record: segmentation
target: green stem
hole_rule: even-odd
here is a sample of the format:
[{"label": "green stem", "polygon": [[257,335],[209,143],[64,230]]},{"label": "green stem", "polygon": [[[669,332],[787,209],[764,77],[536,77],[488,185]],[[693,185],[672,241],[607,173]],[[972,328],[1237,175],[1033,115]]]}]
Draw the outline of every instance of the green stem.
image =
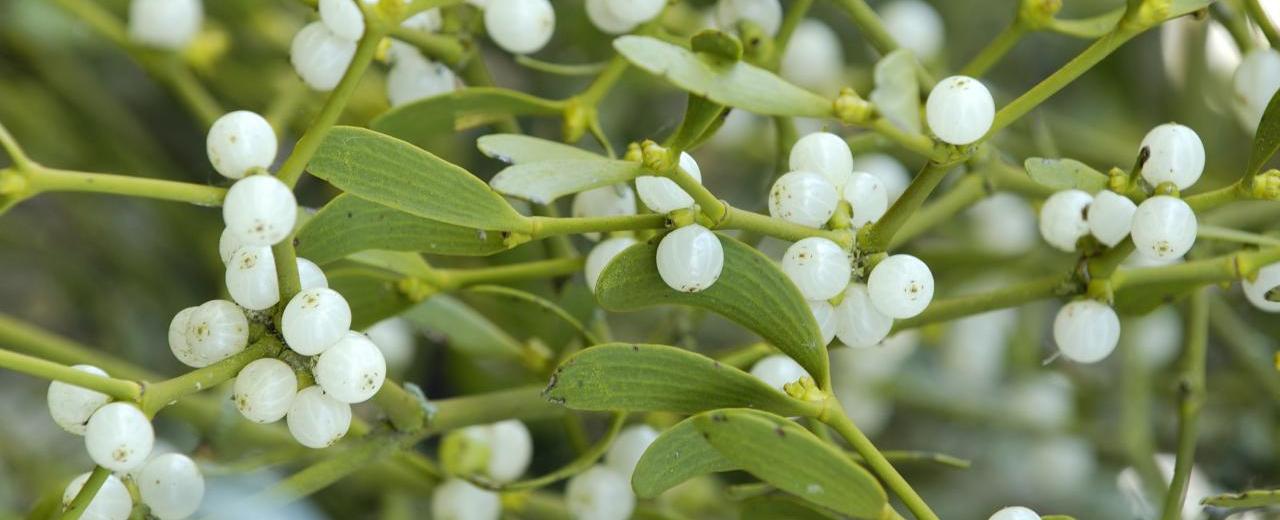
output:
[{"label": "green stem", "polygon": [[1163,496],[1167,489],[1155,461],[1154,435],[1151,425],[1151,373],[1143,359],[1142,347],[1139,341],[1123,341],[1120,347],[1123,377],[1121,381],[1121,390],[1122,396],[1119,427],[1121,437],[1129,463],[1133,466],[1149,496]]},{"label": "green stem", "polygon": [[895,249],[915,237],[953,219],[958,213],[983,199],[988,194],[986,180],[980,175],[970,174],[960,180],[934,202],[921,208],[906,221],[890,242],[888,249]]},{"label": "green stem", "polygon": [[709,218],[714,223],[719,223],[726,219],[731,208],[728,204],[720,200],[707,188],[681,168],[675,167],[664,175],[671,179],[684,191],[692,197],[699,207],[701,213]]},{"label": "green stem", "polygon": [[249,499],[254,504],[258,513],[265,513],[315,493],[350,475],[360,469],[380,461],[396,452],[409,437],[396,434],[381,434],[361,439],[341,452],[331,455],[297,472],[270,488]]},{"label": "green stem", "polygon": [[824,411],[819,418],[848,441],[852,447],[866,462],[867,466],[893,491],[918,520],[938,520],[937,516],[884,456],[845,414],[841,404],[832,396],[827,401]]},{"label": "green stem", "polygon": [[404,13],[404,19],[421,12],[436,8],[445,7],[462,4],[464,0],[413,0],[407,3]]},{"label": "green stem", "polygon": [[0,149],[3,149],[8,154],[15,169],[25,172],[33,170],[37,167],[36,163],[29,158],[13,136],[1,122],[0,124]]},{"label": "green stem", "polygon": [[1187,491],[1189,478],[1194,464],[1199,415],[1204,403],[1205,383],[1205,365],[1208,319],[1208,292],[1202,288],[1192,296],[1189,309],[1186,343],[1181,361],[1182,369],[1178,383],[1178,433],[1176,459],[1172,481],[1165,497],[1162,520],[1175,520],[1182,517],[1181,512]]},{"label": "green stem", "polygon": [[1280,238],[1244,231],[1207,224],[1200,224],[1197,228],[1196,235],[1198,240],[1214,240],[1247,244],[1266,246],[1276,246],[1280,245]]},{"label": "green stem", "polygon": [[436,270],[446,290],[481,284],[488,284],[524,280],[550,278],[571,275],[582,269],[584,259],[580,257],[570,257],[497,266],[467,269],[440,269]]},{"label": "green stem", "polygon": [[946,160],[946,154],[935,147],[935,142],[926,135],[908,132],[898,127],[888,120],[882,117],[877,117],[866,126],[870,129],[907,149],[931,160],[941,162]]},{"label": "green stem", "polygon": [[604,217],[563,217],[559,218],[534,216],[528,218],[531,224],[532,230],[529,235],[534,239],[571,234],[594,233],[601,233],[647,229],[661,229],[666,227],[667,216],[663,214],[638,214],[634,215],[608,216]]},{"label": "green stem", "polygon": [[1197,213],[1208,211],[1238,200],[1250,198],[1246,188],[1245,181],[1240,181],[1224,187],[1185,197],[1184,201]]},{"label": "green stem", "polygon": [[1054,275],[1028,281],[990,292],[933,301],[925,311],[914,317],[896,321],[893,330],[898,331],[921,327],[928,324],[955,319],[994,310],[1019,306],[1027,303],[1075,292],[1071,276]]},{"label": "green stem", "polygon": [[1261,0],[1245,0],[1246,6],[1251,16],[1263,32],[1272,47],[1280,50],[1280,29],[1278,29],[1276,24],[1280,22],[1274,20],[1270,20],[1261,4]]},{"label": "green stem", "polygon": [[111,471],[100,466],[96,466],[81,489],[60,517],[61,520],[78,520],[83,514],[97,494],[107,479],[111,475]]},{"label": "green stem", "polygon": [[65,365],[8,350],[0,349],[0,368],[4,368],[49,380],[62,382],[106,394],[116,399],[133,401],[139,399],[142,393],[142,387],[133,381],[111,378],[87,372]]},{"label": "green stem", "polygon": [[972,77],[981,77],[993,66],[1005,56],[1027,32],[1027,27],[1019,19],[1003,30],[966,65],[962,68],[960,74]]},{"label": "green stem", "polygon": [[1119,270],[1110,275],[1110,285],[1112,291],[1144,286],[1180,283],[1196,283],[1207,284],[1225,282],[1242,279],[1252,275],[1259,269],[1274,262],[1280,262],[1280,247],[1270,247],[1254,251],[1243,251],[1219,257],[1166,266],[1137,269]]},{"label": "green stem", "polygon": [[854,238],[851,232],[847,230],[826,230],[811,228],[804,226],[726,205],[727,212],[724,218],[715,228],[720,229],[740,229],[774,237],[789,241],[796,241],[810,237],[820,237],[829,239],[845,248],[852,247]]},{"label": "green stem", "polygon": [[38,166],[30,170],[29,187],[35,192],[53,192],[64,191],[97,193],[129,196],[190,203],[205,206],[220,206],[227,190],[223,188],[198,184],[138,177],[55,169]]},{"label": "green stem", "polygon": [[619,54],[611,58],[597,77],[579,94],[575,97],[585,106],[593,107],[599,104],[625,72],[629,66],[629,62]]},{"label": "green stem", "polygon": [[259,341],[238,353],[208,366],[194,370],[180,376],[146,386],[142,396],[142,411],[150,416],[182,397],[212,388],[236,377],[240,370],[253,361],[278,354],[283,348],[279,341],[270,335],[265,335]]},{"label": "green stem", "polygon": [[406,390],[399,384],[387,378],[381,388],[372,399],[376,405],[386,413],[391,423],[397,431],[406,432],[415,431],[425,425],[427,418],[427,412],[419,398]]},{"label": "green stem", "polygon": [[894,37],[890,34],[877,14],[864,0],[835,0],[836,3],[848,13],[863,35],[868,41],[881,55],[886,55],[900,47]]},{"label": "green stem", "polygon": [[273,258],[277,275],[277,280],[280,297],[280,303],[286,305],[301,289],[300,275],[298,271],[296,249],[293,243],[293,234],[289,237],[272,247]]},{"label": "green stem", "polygon": [[906,222],[909,217],[917,211],[950,170],[950,165],[942,165],[931,161],[912,181],[898,200],[894,202],[884,215],[876,222],[859,229],[857,238],[860,248],[874,252],[885,251],[898,231]]},{"label": "green stem", "polygon": [[1050,31],[1068,36],[1085,39],[1095,39],[1103,36],[1114,29],[1125,13],[1126,8],[1122,6],[1102,14],[1087,18],[1077,19],[1051,19],[1045,28]]},{"label": "green stem", "polygon": [[452,36],[421,31],[397,26],[390,31],[390,36],[414,46],[423,53],[425,57],[443,63],[451,68],[455,68],[471,55],[467,45],[457,38]]},{"label": "green stem", "polygon": [[290,70],[287,77],[283,80],[285,84],[268,105],[263,115],[278,135],[283,135],[288,131],[299,108],[308,97],[310,93],[309,87]]}]

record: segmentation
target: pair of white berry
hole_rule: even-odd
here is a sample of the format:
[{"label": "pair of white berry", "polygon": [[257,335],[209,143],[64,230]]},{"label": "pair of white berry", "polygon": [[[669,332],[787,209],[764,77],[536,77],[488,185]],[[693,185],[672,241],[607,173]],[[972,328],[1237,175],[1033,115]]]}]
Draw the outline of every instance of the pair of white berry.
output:
[{"label": "pair of white berry", "polygon": [[[660,276],[669,287],[679,292],[699,292],[712,286],[720,276],[724,262],[723,247],[717,235],[699,224],[689,224],[673,231],[663,237],[657,249],[656,263]],[[640,176],[635,179],[637,194],[645,206],[656,213],[665,213],[693,207],[696,201],[671,179],[657,176]],[[619,252],[630,245],[624,240],[614,239],[609,248],[602,251],[588,274],[589,283],[594,286],[593,278],[598,278],[598,272]],[[678,161],[679,168],[700,183],[702,176],[699,166],[689,154],[682,152]]]},{"label": "pair of white berry", "polygon": [[[279,300],[278,280],[273,252],[270,246],[253,246],[244,244],[236,235],[228,230],[224,230],[219,242],[219,252],[226,266],[225,283],[232,300],[246,309],[260,311],[274,306]],[[301,289],[323,288],[328,286],[327,278],[319,267],[308,259],[297,257],[296,262]]]},{"label": "pair of white berry", "polygon": [[295,70],[308,86],[317,91],[329,91],[334,89],[341,80],[354,56],[358,42],[365,33],[365,19],[358,1],[368,5],[376,4],[376,0],[319,0],[318,9],[321,20],[305,25],[293,38],[290,48],[290,60]]},{"label": "pair of white berry", "polygon": [[1197,219],[1194,212],[1186,202],[1176,197],[1161,195],[1150,197],[1137,206],[1125,196],[1105,189],[1093,197],[1084,191],[1072,189],[1058,192],[1046,199],[1041,211],[1039,225],[1041,234],[1050,245],[1067,252],[1075,252],[1078,239],[1090,233],[1106,246],[1114,246],[1130,236],[1138,253],[1152,260],[1164,261],[1179,258],[1186,254],[1194,244],[1197,232]]},{"label": "pair of white berry", "polygon": [[[808,302],[826,344],[836,337],[850,347],[871,347],[885,340],[892,328],[893,320],[913,317],[922,312],[933,299],[934,281],[931,271],[925,263],[914,256],[903,254],[891,255],[877,263],[865,283],[850,283],[851,271],[848,254],[835,243],[823,238],[813,237],[795,242],[783,256],[782,268]],[[828,302],[842,293],[844,298],[835,306]]]},{"label": "pair of white berry", "polygon": [[652,19],[661,13],[666,4],[665,0],[587,0],[585,4],[585,11],[590,22],[598,29],[608,34],[621,34],[631,32],[637,25]]},{"label": "pair of white berry", "polygon": [[[144,504],[149,507],[151,515],[161,520],[175,520],[189,517],[196,512],[203,498],[205,488],[203,476],[195,462],[185,455],[171,453],[154,457],[142,467],[136,478],[139,494]],[[124,520],[130,517],[133,507],[133,499],[124,483],[116,475],[108,475],[97,493],[81,514],[81,518],[100,520]],[[79,493],[90,477],[91,473],[84,473],[72,480],[65,489],[62,500],[64,507],[69,505]]]},{"label": "pair of white berry", "polygon": [[[578,193],[572,203],[572,216],[577,217],[599,217],[633,215],[636,213],[636,195],[629,185],[622,183],[592,189]],[[592,248],[585,262],[584,271],[588,288],[594,292],[596,283],[605,266],[615,257],[628,247],[636,243],[634,238],[627,236],[615,236],[602,241]],[[599,233],[586,233],[586,238],[597,241],[601,238]],[[685,195],[682,190],[680,194]]]},{"label": "pair of white berry", "polygon": [[129,8],[128,35],[132,41],[151,47],[172,50],[180,50],[188,45],[198,34],[203,20],[203,8],[201,0],[131,0]]},{"label": "pair of white berry", "polygon": [[769,195],[769,209],[772,216],[797,224],[820,229],[833,215],[841,198],[849,203],[852,211],[850,217],[852,227],[858,228],[878,220],[887,210],[890,198],[888,189],[879,176],[854,170],[853,157],[845,141],[837,135],[825,132],[817,132],[804,136],[795,143],[789,153],[789,165],[792,171],[782,176],[774,183]]},{"label": "pair of white berry", "polygon": [[246,347],[249,335],[249,322],[242,309],[234,303],[224,300],[212,300],[201,305],[184,309],[176,314],[171,321],[168,331],[168,341],[171,351],[180,362],[194,368],[201,368],[225,359],[241,351]]},{"label": "pair of white berry", "polygon": [[[50,384],[47,394],[47,402],[52,419],[62,428],[72,434],[83,435],[87,452],[95,464],[116,472],[127,472],[136,468],[146,461],[154,446],[154,431],[149,420],[135,404],[123,402],[112,402],[110,397],[105,394],[66,383],[55,381]],[[106,378],[106,372],[92,365],[76,365],[71,368]]]}]

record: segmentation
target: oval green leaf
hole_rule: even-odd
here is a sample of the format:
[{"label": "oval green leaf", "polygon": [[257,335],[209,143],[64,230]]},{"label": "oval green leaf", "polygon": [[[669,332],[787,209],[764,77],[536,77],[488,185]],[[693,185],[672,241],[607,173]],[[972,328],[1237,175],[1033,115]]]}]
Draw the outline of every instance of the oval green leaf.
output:
[{"label": "oval green leaf", "polygon": [[347,300],[352,312],[351,330],[362,330],[384,319],[397,315],[415,303],[398,290],[397,286],[400,276],[389,272],[367,267],[353,265],[342,267],[325,272],[330,288],[340,293]]},{"label": "oval green leaf", "polygon": [[523,348],[520,342],[499,327],[482,314],[460,300],[448,295],[438,294],[411,308],[403,314],[403,317],[416,325],[443,337],[445,345],[452,349],[470,356],[514,358],[520,358]]},{"label": "oval green leaf", "polygon": [[813,505],[790,495],[773,494],[749,498],[739,506],[740,520],[773,520],[777,519],[800,520],[837,520],[839,517],[831,513],[815,509]]},{"label": "oval green leaf", "polygon": [[919,90],[919,84],[916,74],[917,65],[914,57],[908,49],[898,49],[886,55],[878,61],[874,69],[874,88],[868,98],[875,105],[877,112],[895,126],[905,131],[918,134],[922,132]]},{"label": "oval green leaf", "polygon": [[685,305],[706,309],[721,315],[753,331],[803,366],[820,386],[825,387],[829,376],[827,352],[817,325],[807,304],[794,285],[773,261],[755,249],[729,237],[718,235],[724,250],[724,264],[721,276],[712,287],[698,293],[685,293],[672,290],[661,280],[656,265],[657,239],[633,246],[615,257],[601,274],[596,287],[597,298],[601,306],[610,311],[633,311],[660,305]]},{"label": "oval green leaf", "polygon": [[490,183],[494,190],[509,196],[525,199],[538,204],[548,204],[562,196],[631,180],[644,172],[642,165],[636,162],[598,158],[583,160],[568,159],[517,164],[506,168],[493,177]]},{"label": "oval green leaf", "polygon": [[312,174],[355,196],[424,218],[470,228],[510,231],[524,231],[528,226],[526,220],[485,183],[464,169],[399,139],[365,129],[353,127],[334,127],[326,136],[307,168]]},{"label": "oval green leaf", "polygon": [[741,61],[732,62],[709,57],[703,57],[689,50],[654,38],[642,36],[624,36],[614,40],[614,48],[638,68],[662,77],[682,89],[720,104],[744,109],[764,115],[814,117],[829,117],[832,113],[832,101],[787,82],[772,73]]},{"label": "oval green leaf", "polygon": [[1280,148],[1280,90],[1270,100],[1256,131],[1249,160],[1249,166],[1245,173],[1251,176],[1260,173],[1265,165]]},{"label": "oval green leaf", "polygon": [[558,116],[562,109],[559,102],[543,99],[513,90],[490,87],[471,87],[421,100],[391,109],[374,119],[369,125],[373,129],[423,146],[431,137],[455,132],[487,124],[509,116]]},{"label": "oval green leaf", "polygon": [[1107,187],[1108,176],[1078,161],[1070,159],[1049,159],[1032,157],[1027,159],[1024,163],[1025,168],[1031,178],[1041,184],[1055,190],[1077,189],[1093,194]]},{"label": "oval green leaf", "polygon": [[694,417],[694,426],[704,434],[705,440],[730,462],[764,481],[805,500],[840,513],[862,518],[880,518],[887,506],[887,496],[877,480],[837,448],[824,442],[798,424],[778,416],[755,410],[738,409],[714,411]]},{"label": "oval green leaf", "polygon": [[572,409],[594,411],[664,411],[682,413],[694,413],[715,408],[742,407],[765,409],[788,415],[811,415],[815,406],[789,397],[748,373],[722,364],[708,357],[671,346],[639,344],[609,343],[587,348],[569,357],[557,368],[544,392],[546,398]]},{"label": "oval green leaf", "polygon": [[510,164],[519,164],[533,162],[575,159],[587,160],[604,158],[599,155],[564,143],[518,134],[490,134],[477,138],[477,147],[485,156]]},{"label": "oval green leaf", "polygon": [[710,445],[693,425],[693,418],[687,418],[660,434],[647,448],[636,465],[631,478],[632,487],[639,498],[654,498],[671,488],[692,478],[711,473],[738,469]]},{"label": "oval green leaf", "polygon": [[299,255],[321,264],[358,252],[370,249],[415,252],[455,256],[484,256],[507,250],[501,232],[489,232],[445,223],[419,217],[347,194],[342,194],[332,200],[301,227],[296,238],[297,251]]}]

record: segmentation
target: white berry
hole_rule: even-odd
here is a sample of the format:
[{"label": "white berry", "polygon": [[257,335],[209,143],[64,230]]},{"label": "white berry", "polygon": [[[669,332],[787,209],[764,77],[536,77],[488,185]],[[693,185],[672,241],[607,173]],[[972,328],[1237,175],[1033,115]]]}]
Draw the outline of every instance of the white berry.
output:
[{"label": "white berry", "polygon": [[636,27],[636,23],[625,20],[615,15],[612,11],[609,6],[612,0],[585,0],[585,9],[589,22],[602,32],[613,35],[617,35],[627,33],[631,31]]},{"label": "white berry", "polygon": [[219,254],[224,265],[228,263],[232,255],[245,245],[241,239],[229,229],[224,228],[219,239]]},{"label": "white berry", "polygon": [[996,193],[974,204],[968,212],[973,221],[973,229],[977,244],[997,253],[1009,255],[1024,252],[1036,244],[1038,235],[1035,212],[1023,198],[1009,193]]},{"label": "white berry", "polygon": [[260,246],[273,245],[283,240],[292,232],[297,216],[297,203],[292,191],[281,181],[269,175],[255,175],[237,181],[228,191],[223,204],[223,217],[226,225],[245,245]]},{"label": "white berry", "polygon": [[[636,211],[635,193],[625,182],[584,191],[575,195],[571,208],[572,217],[597,217],[635,215]],[[594,232],[583,235],[592,240],[599,240],[600,234]]]},{"label": "white berry", "polygon": [[635,500],[630,483],[624,475],[603,465],[597,465],[569,479],[565,492],[565,502],[572,517],[578,520],[626,520],[630,517],[635,507]]},{"label": "white berry", "polygon": [[855,229],[877,221],[886,213],[889,203],[887,189],[879,177],[863,172],[854,172],[849,179],[843,190],[843,198],[850,203],[852,211],[850,222]]},{"label": "white berry", "polygon": [[628,23],[637,24],[650,20],[657,16],[668,3],[664,0],[607,0],[606,5],[608,9],[617,19]]},{"label": "white berry", "polygon": [[964,76],[951,76],[940,81],[929,94],[926,104],[926,117],[929,128],[941,141],[956,145],[968,145],[982,138],[991,128],[994,120],[995,110],[994,101],[989,91],[979,80]]},{"label": "white berry", "polygon": [[227,265],[225,281],[229,295],[239,305],[250,310],[264,310],[276,304],[279,300],[278,282],[273,253],[270,247],[249,246],[240,248],[231,257]]},{"label": "white berry", "polygon": [[357,43],[341,37],[333,33],[331,29],[321,21],[316,21],[302,28],[295,36],[291,43],[290,54],[291,63],[298,74],[308,86],[317,91],[329,91],[334,89],[341,79],[354,56]]},{"label": "white berry", "polygon": [[357,41],[363,36],[365,27],[364,18],[359,6],[355,0],[319,0],[318,9],[321,20],[330,30],[335,35],[346,40]]},{"label": "white berry", "polygon": [[849,285],[840,304],[835,307],[836,335],[848,347],[861,348],[875,346],[887,337],[892,328],[893,318],[884,314],[873,305],[865,285],[856,283]]},{"label": "white berry", "polygon": [[259,423],[271,423],[282,419],[289,411],[297,393],[298,382],[293,370],[288,364],[277,359],[263,358],[251,362],[240,371],[235,380],[232,399],[240,413],[251,421]]},{"label": "white berry", "polygon": [[196,355],[187,340],[187,334],[190,317],[197,307],[193,306],[184,309],[176,314],[171,321],[168,331],[168,341],[171,351],[178,360],[186,365],[197,368],[205,365],[203,360]]},{"label": "white berry", "polygon": [[392,107],[396,107],[423,99],[454,91],[457,81],[454,72],[444,64],[427,59],[419,53],[406,53],[397,58],[387,76],[387,94]]},{"label": "white berry", "polygon": [[452,478],[437,486],[433,491],[431,507],[432,518],[439,520],[499,520],[502,508],[500,497],[497,493],[480,488],[460,478]]},{"label": "white berry", "polygon": [[739,22],[746,20],[754,23],[770,37],[774,36],[778,31],[781,25],[783,15],[781,6],[778,0],[719,0],[716,7],[716,18],[718,26],[725,30],[733,30]]},{"label": "white berry", "polygon": [[187,46],[199,32],[203,19],[203,8],[200,0],[132,0],[129,7],[129,18],[128,31],[130,40],[148,46],[172,50],[179,50]]},{"label": "white berry", "polygon": [[1156,186],[1164,182],[1171,182],[1181,190],[1191,187],[1200,177],[1205,165],[1205,152],[1202,141],[1193,129],[1176,123],[1166,123],[1153,128],[1144,138],[1140,148],[1147,151],[1147,159],[1142,165],[1141,174],[1150,185]]},{"label": "white berry", "polygon": [[877,153],[861,155],[855,160],[853,166],[855,170],[869,173],[877,177],[884,184],[889,204],[895,202],[902,194],[910,183],[911,179],[910,173],[903,164],[891,156]]},{"label": "white berry", "polygon": [[938,55],[942,48],[945,30],[941,16],[931,5],[920,0],[897,0],[881,6],[879,13],[885,28],[897,41],[901,46],[909,50],[920,60],[929,60]]},{"label": "white berry", "polygon": [[187,318],[186,335],[186,344],[193,356],[193,360],[200,364],[191,366],[200,367],[215,363],[242,351],[247,345],[249,330],[248,320],[242,309],[232,302],[224,300],[212,300],[195,308]]},{"label": "white berry", "polygon": [[1003,508],[989,517],[989,520],[1040,520],[1041,517],[1034,511],[1024,507],[1015,506]]},{"label": "white berry", "polygon": [[519,420],[512,419],[494,423],[488,426],[489,453],[486,471],[489,477],[499,482],[510,482],[519,478],[527,469],[531,461],[533,449],[531,436],[527,427]]},{"label": "white berry", "polygon": [[757,361],[751,368],[750,373],[770,386],[780,391],[784,391],[784,385],[796,381],[808,375],[807,371],[791,358],[783,354],[774,354]]},{"label": "white berry", "polygon": [[650,426],[642,424],[625,427],[617,436],[604,457],[605,465],[623,475],[629,479],[642,455],[658,436],[659,432]]},{"label": "white berry", "polygon": [[624,250],[637,243],[636,239],[629,237],[615,237],[603,241],[592,248],[585,261],[584,270],[585,279],[589,289],[593,292],[601,274],[610,261]]},{"label": "white berry", "polygon": [[1268,312],[1280,312],[1280,289],[1280,267],[1280,263],[1273,263],[1259,269],[1253,279],[1245,278],[1242,282],[1242,289],[1249,302],[1259,309]]},{"label": "white berry", "polygon": [[298,256],[296,259],[301,290],[320,288],[328,288],[328,283],[327,278],[321,269],[314,262]]},{"label": "white berry", "polygon": [[931,271],[924,262],[913,256],[905,254],[895,254],[884,259],[873,268],[867,283],[867,289],[873,305],[884,314],[893,318],[903,319],[915,316],[922,312],[932,300],[934,289],[934,281]]},{"label": "white berry", "polygon": [[[694,205],[694,200],[672,180],[664,177],[652,176],[640,176],[635,179],[637,193],[645,206],[656,213],[668,213],[675,210],[687,208]],[[682,152],[678,163],[680,168],[701,184],[702,178],[700,170],[695,160],[689,154]]]},{"label": "white berry", "polygon": [[1138,207],[1128,198],[1109,190],[1103,190],[1095,195],[1087,211],[1087,222],[1091,234],[1100,242],[1109,247],[1113,247],[1122,241],[1129,235],[1132,225],[1134,213]]},{"label": "white berry", "polygon": [[374,343],[382,353],[390,372],[397,373],[407,369],[412,360],[416,349],[413,326],[403,318],[392,317],[380,321],[366,329],[365,333]]},{"label": "white berry", "polygon": [[304,446],[316,449],[325,448],[333,445],[345,435],[350,426],[352,416],[349,404],[335,400],[328,395],[318,386],[312,386],[298,392],[288,412],[286,420],[288,428],[294,439]]},{"label": "white berry", "polygon": [[828,300],[841,293],[848,284],[851,276],[850,260],[848,254],[837,244],[827,239],[819,237],[809,237],[796,242],[788,248],[782,259],[782,270],[792,281],[806,300]]},{"label": "white berry", "polygon": [[162,520],[175,520],[189,517],[196,512],[204,496],[205,486],[203,477],[195,462],[185,455],[170,453],[155,457],[145,464],[137,481],[142,501],[149,506],[151,514]]},{"label": "white berry", "polygon": [[800,138],[791,148],[788,159],[789,168],[794,171],[805,171],[821,173],[838,191],[843,189],[853,171],[853,158],[847,143],[837,135],[825,132],[815,132]]},{"label": "white berry", "polygon": [[795,84],[823,92],[829,91],[842,83],[844,60],[841,42],[835,31],[821,21],[814,19],[806,19],[797,26],[782,57],[779,71],[782,77]]},{"label": "white berry", "polygon": [[[95,391],[59,381],[53,381],[50,385],[47,392],[47,404],[53,421],[67,432],[78,435],[84,435],[87,421],[97,409],[111,401],[111,397]],[[70,367],[80,371],[106,377],[107,373],[99,368],[84,364]]]},{"label": "white berry", "polygon": [[353,332],[349,332],[320,355],[313,370],[316,381],[331,398],[347,403],[358,403],[366,401],[380,390],[386,378],[386,364],[381,352],[375,344],[364,335]]},{"label": "white berry", "polygon": [[1051,195],[1044,203],[1039,214],[1039,228],[1041,236],[1053,247],[1066,252],[1075,252],[1078,239],[1089,233],[1089,227],[1086,218],[1086,211],[1094,198],[1084,191],[1071,189],[1060,191]]},{"label": "white berry", "polygon": [[1166,196],[1155,196],[1144,201],[1137,208],[1133,216],[1131,235],[1137,252],[1147,257],[1158,260],[1176,259],[1186,254],[1194,244],[1198,228],[1197,219],[1194,212],[1186,202],[1178,198]]},{"label": "white berry", "polygon": [[826,177],[818,173],[806,171],[793,171],[779,177],[772,186],[769,196],[769,210],[771,216],[793,223],[813,228],[821,228],[834,213],[839,201],[839,196],[835,187]]},{"label": "white berry", "polygon": [[818,325],[822,338],[823,345],[829,344],[835,338],[837,323],[835,307],[826,301],[808,301],[811,312]]},{"label": "white berry", "polygon": [[663,237],[657,249],[656,262],[660,276],[671,289],[682,292],[699,292],[712,286],[720,276],[724,263],[723,247],[716,235],[702,225],[692,224],[673,231]]},{"label": "white berry", "polygon": [[[80,516],[81,520],[125,520],[129,518],[133,507],[132,498],[127,488],[118,477],[109,474],[99,489]],[[87,472],[78,476],[67,485],[62,496],[62,503],[64,508],[72,503],[92,474]]]},{"label": "white berry", "polygon": [[1252,132],[1259,124],[1267,106],[1280,88],[1280,50],[1268,48],[1258,48],[1247,52],[1234,74],[1232,84],[1236,108],[1240,118],[1248,130]]},{"label": "white berry", "polygon": [[555,13],[551,3],[547,0],[488,0],[487,5],[484,9],[484,23],[487,34],[498,46],[509,52],[516,54],[528,54],[538,51],[550,41],[555,28]]},{"label": "white berry", "polygon": [[274,162],[277,151],[277,138],[270,124],[261,116],[254,112],[242,110],[228,113],[217,119],[211,127],[206,137],[206,150],[208,158],[217,172],[226,177],[233,179],[240,179],[253,169],[266,169]]},{"label": "white berry", "polygon": [[1069,359],[1082,363],[1094,363],[1107,357],[1115,348],[1118,342],[1120,333],[1120,322],[1114,310],[1107,305],[1094,300],[1084,299],[1068,303],[1061,308],[1055,318],[1053,326],[1053,334],[1055,341],[1063,355]]},{"label": "white berry", "polygon": [[90,458],[98,465],[116,472],[126,472],[138,467],[145,461],[150,454],[154,444],[154,431],[150,422],[144,414],[132,403],[114,402],[100,407],[88,421],[85,433],[85,445]]},{"label": "white berry", "polygon": [[286,306],[282,316],[281,331],[288,346],[294,351],[302,355],[311,356],[320,354],[344,337],[350,329],[352,317],[350,307],[341,294],[329,288],[317,288],[302,291],[295,295]]}]

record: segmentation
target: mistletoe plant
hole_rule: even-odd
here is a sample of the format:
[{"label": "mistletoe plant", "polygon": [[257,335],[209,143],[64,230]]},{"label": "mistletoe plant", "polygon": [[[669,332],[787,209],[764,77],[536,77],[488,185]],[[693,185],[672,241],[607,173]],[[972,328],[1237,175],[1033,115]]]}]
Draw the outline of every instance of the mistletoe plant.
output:
[{"label": "mistletoe plant", "polygon": [[[905,479],[900,466],[968,468],[969,462],[936,452],[879,449],[931,437],[880,438],[890,400],[1050,433],[1092,436],[1091,445],[1054,440],[1049,470],[1091,481],[1094,446],[1124,467],[1117,480],[1136,517],[1174,519],[1280,504],[1275,490],[1211,496],[1194,463],[1205,409],[1210,327],[1275,406],[1280,383],[1262,355],[1274,326],[1238,315],[1231,284],[1240,282],[1245,300],[1265,312],[1280,312],[1280,240],[1275,237],[1280,171],[1266,168],[1280,143],[1280,43],[1269,0],[1131,0],[1084,18],[1060,17],[1061,0],[1021,0],[1011,23],[953,75],[945,75],[943,17],[919,0],[895,0],[874,9],[862,0],[719,0],[715,3],[656,0],[340,0],[215,3],[196,0],[23,0],[0,7],[9,46],[55,91],[105,79],[42,55],[18,25],[84,27],[123,50],[182,104],[204,134],[206,158],[183,167],[222,175],[204,183],[63,169],[37,162],[39,104],[0,111],[17,122],[0,134],[9,163],[0,173],[0,207],[17,216],[36,196],[66,191],[116,195],[221,207],[219,288],[166,311],[168,350],[186,369],[171,378],[157,348],[115,355],[0,316],[0,367],[46,380],[51,421],[83,441],[92,469],[38,480],[10,473],[32,518],[275,517],[285,505],[311,496],[341,517],[454,519],[541,518],[946,518],[1040,519],[1031,508],[957,499],[927,471]],[[1206,87],[1204,40],[1165,60],[1187,90],[1230,90],[1224,110],[1254,135],[1246,164],[1214,171],[1231,150],[1207,150],[1196,128],[1205,118],[1154,126],[1140,141],[1107,135],[1108,128],[1061,130],[1044,104],[1137,36],[1163,25],[1167,34],[1216,34],[1239,56],[1231,81]],[[990,71],[1033,32],[1087,40],[1084,50],[1019,94],[991,79]],[[1024,377],[1004,391],[1009,407],[967,406],[947,389],[995,384],[1009,343]],[[244,511],[204,498],[207,474],[224,483],[265,467],[281,475],[249,496]],[[128,110],[91,91],[77,104],[91,120],[155,147]],[[1161,422],[1152,417],[1153,388],[1177,387],[1173,455],[1156,455]],[[608,40],[604,62],[568,65],[531,58],[559,35],[563,50]],[[1070,419],[1073,395],[1045,373],[1069,372],[1088,393],[1098,434]],[[1027,492],[1001,498],[1092,518],[1127,514]],[[617,124],[609,118],[651,119],[644,91],[679,94],[685,110],[654,109],[669,125]],[[870,45],[875,65],[850,83],[842,54],[856,40]],[[721,156],[758,157],[773,154],[760,189]],[[924,328],[942,368],[904,366]],[[742,137],[753,115],[771,118],[774,146],[762,148]],[[245,67],[284,71],[281,82],[226,80]],[[421,330],[448,353],[412,363]],[[1181,356],[1178,370],[1159,385],[1159,350]],[[1120,347],[1123,374],[1109,378],[1100,364]],[[758,337],[745,347],[719,348],[738,328]],[[1061,157],[1054,136],[1096,144],[1067,144],[1087,161]],[[1041,300],[1061,303],[1050,325],[1035,320]],[[201,233],[187,258],[212,253],[212,235]],[[162,327],[146,326],[133,339],[159,345]],[[545,78],[591,76],[577,91]],[[963,291],[982,272],[1000,274],[999,282]],[[964,211],[978,225],[970,235],[953,223]],[[547,120],[560,123],[559,141],[523,133],[548,134]],[[1045,362],[1037,346],[1044,335],[1057,347]],[[1107,429],[1109,408],[1119,407],[1119,433]],[[836,32],[826,24],[851,20],[857,31]],[[948,322],[947,338],[927,333]],[[191,220],[216,221],[205,209]]]}]

